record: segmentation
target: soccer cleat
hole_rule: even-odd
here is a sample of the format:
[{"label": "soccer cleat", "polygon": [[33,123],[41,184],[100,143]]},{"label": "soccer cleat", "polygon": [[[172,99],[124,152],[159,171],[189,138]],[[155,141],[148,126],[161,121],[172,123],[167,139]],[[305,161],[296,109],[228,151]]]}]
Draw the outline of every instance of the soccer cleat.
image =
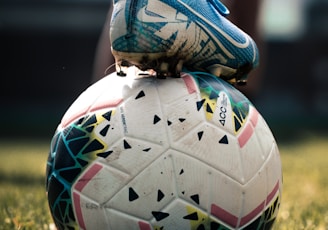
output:
[{"label": "soccer cleat", "polygon": [[114,0],[114,8],[111,21],[110,32],[112,51],[118,66],[125,66],[134,65],[143,70],[154,69],[159,77],[178,76],[183,66],[191,70],[203,71],[211,73],[233,83],[242,83],[246,81],[247,74],[258,65],[259,56],[257,47],[252,38],[232,23],[226,17],[230,11],[218,0]]}]

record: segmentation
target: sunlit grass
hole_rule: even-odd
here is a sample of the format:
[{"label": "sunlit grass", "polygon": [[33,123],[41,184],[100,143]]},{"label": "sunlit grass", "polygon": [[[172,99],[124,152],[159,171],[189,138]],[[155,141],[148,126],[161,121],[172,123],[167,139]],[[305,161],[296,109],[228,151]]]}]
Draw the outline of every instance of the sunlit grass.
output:
[{"label": "sunlit grass", "polygon": [[328,139],[323,138],[319,139],[312,137],[312,138],[288,145],[284,145],[280,147],[281,156],[283,165],[283,171],[284,183],[282,203],[275,229],[289,230],[290,229],[314,229],[323,230],[328,229],[328,149]]},{"label": "sunlit grass", "polygon": [[49,143],[41,142],[1,141],[0,144],[0,230],[5,229],[49,229],[49,223],[52,221],[49,213],[45,191],[44,178]]},{"label": "sunlit grass", "polygon": [[[274,230],[304,229],[308,230],[313,229],[328,229],[328,139],[311,137],[312,138],[302,139],[298,142],[279,144],[283,166],[284,184],[282,203]],[[50,229],[52,221],[47,204],[44,181],[45,170],[50,141],[40,142],[0,141],[0,230],[7,229]]]}]

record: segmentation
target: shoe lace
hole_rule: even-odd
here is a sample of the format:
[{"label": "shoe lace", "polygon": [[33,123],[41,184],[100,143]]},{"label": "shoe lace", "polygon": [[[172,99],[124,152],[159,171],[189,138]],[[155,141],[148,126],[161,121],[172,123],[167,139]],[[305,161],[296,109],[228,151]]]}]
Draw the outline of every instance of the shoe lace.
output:
[{"label": "shoe lace", "polygon": [[213,5],[216,10],[220,12],[223,16],[227,16],[230,12],[228,8],[219,0],[208,0],[208,2],[209,2]]}]

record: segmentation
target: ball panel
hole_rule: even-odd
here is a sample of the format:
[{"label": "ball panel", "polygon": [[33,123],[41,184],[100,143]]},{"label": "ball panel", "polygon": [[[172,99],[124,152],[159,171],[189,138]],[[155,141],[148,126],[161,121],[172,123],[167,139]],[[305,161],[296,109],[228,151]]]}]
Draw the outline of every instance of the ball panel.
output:
[{"label": "ball panel", "polygon": [[[204,163],[200,163],[197,159],[190,157],[186,156],[178,151],[172,152],[172,158],[174,166],[176,186],[177,188],[177,196],[186,201],[191,205],[197,206],[208,213],[210,201],[210,185],[209,176],[211,169]],[[187,183],[191,180],[195,181],[195,183]]]},{"label": "ball panel", "polygon": [[108,219],[108,224],[106,228],[103,229],[108,229],[112,230],[119,229],[140,230],[151,230],[150,224],[148,222],[141,219],[134,217],[136,216],[126,214],[126,213],[113,209],[109,208],[105,208],[105,213]]},{"label": "ball panel", "polygon": [[169,104],[162,104],[163,110],[166,116],[167,124],[167,129],[168,133],[171,143],[175,143],[177,141],[182,138],[198,125],[204,120],[204,113],[198,111],[195,103],[198,99],[196,93],[192,94],[188,94],[183,97],[177,97],[174,101]]},{"label": "ball panel", "polygon": [[237,227],[240,212],[243,206],[243,189],[240,183],[235,181],[236,180],[231,179],[229,175],[226,175],[216,171],[211,172],[211,186],[210,188],[211,194],[210,198],[211,202],[211,214],[220,220],[232,227]]},{"label": "ball panel", "polygon": [[111,146],[110,150],[111,154],[106,157],[106,164],[118,170],[130,175],[132,177],[136,175],[146,168],[150,164],[161,155],[165,151],[167,147],[159,145],[146,141],[138,139],[126,137],[126,138],[120,140],[116,143]]},{"label": "ball panel", "polygon": [[164,116],[162,110],[161,102],[158,95],[156,87],[146,87],[147,84],[138,87],[135,91],[129,98],[125,98],[124,103],[119,107],[119,111],[121,118],[124,132],[124,136],[135,137],[149,141],[149,142],[168,146],[167,139],[167,135],[165,131],[165,128],[167,124]]},{"label": "ball panel", "polygon": [[204,123],[195,129],[191,131],[187,134],[180,140],[171,144],[176,149],[199,160],[220,171],[227,174],[237,181],[242,182],[243,176],[240,157],[240,153],[236,139],[234,136],[230,135],[224,131],[216,129],[218,128],[208,123]]},{"label": "ball panel", "polygon": [[240,214],[241,217],[239,226],[243,226],[261,214],[265,208],[266,203],[265,202],[268,195],[266,186],[267,186],[266,180],[266,176],[265,172],[261,171],[264,169],[260,169],[257,173],[257,176],[255,177],[244,186],[243,193],[243,207]]},{"label": "ball panel", "polygon": [[108,224],[107,217],[103,209],[100,204],[93,201],[82,194],[77,192],[73,192],[72,196],[73,198],[74,209],[79,229],[93,229],[95,225],[96,227],[100,229],[107,229]]},{"label": "ball panel", "polygon": [[[176,194],[175,181],[171,179],[174,178],[172,160],[168,152],[162,154],[162,156],[156,160],[150,165],[144,168],[142,172],[123,187],[120,192],[115,195],[111,200],[106,203],[106,206],[137,217],[143,219],[151,219],[153,216],[152,212],[160,211],[165,206],[175,198]],[[140,210],[144,210],[141,213]]]},{"label": "ball panel", "polygon": [[[93,164],[85,170],[83,174],[78,177],[77,181],[73,184],[72,189],[73,193],[75,191],[80,192],[84,194],[84,196],[88,197],[99,204],[101,204],[107,201],[117,193],[127,182],[130,178],[130,175],[124,173],[120,171],[116,170],[112,167],[109,167],[105,164],[99,164],[102,162],[98,162]],[[95,190],[97,191],[97,195],[95,197]]]},{"label": "ball panel", "polygon": [[185,97],[189,95],[195,95],[196,92],[197,94],[197,88],[198,88],[194,81],[192,77],[188,74],[183,73],[181,78],[173,78],[169,80],[171,81],[156,81],[156,85],[161,103],[162,104],[170,104],[175,102],[175,100],[178,100]]}]

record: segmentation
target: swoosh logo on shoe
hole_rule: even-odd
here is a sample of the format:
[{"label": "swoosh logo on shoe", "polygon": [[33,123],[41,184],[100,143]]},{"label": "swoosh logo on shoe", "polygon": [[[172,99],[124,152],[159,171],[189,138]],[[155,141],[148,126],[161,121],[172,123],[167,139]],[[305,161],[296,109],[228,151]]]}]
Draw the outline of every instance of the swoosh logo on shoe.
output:
[{"label": "swoosh logo on shoe", "polygon": [[177,12],[177,10],[166,4],[162,2],[157,0],[154,0],[147,3],[149,4],[145,6],[140,9],[137,14],[137,19],[145,23],[162,23],[160,22],[169,23],[176,23],[187,22],[188,18],[184,15],[180,13]]},{"label": "swoosh logo on shoe", "polygon": [[137,15],[137,19],[143,22],[148,23],[153,23],[168,22],[168,20],[167,19],[160,16],[161,15],[155,16],[149,14],[150,11],[147,10],[147,6],[143,6],[138,12]]},{"label": "swoosh logo on shoe", "polygon": [[[235,40],[221,29],[219,28],[214,24],[206,18],[200,14],[188,5],[182,1],[180,0],[175,0],[182,5],[195,15],[203,20],[217,31],[230,42],[234,45],[239,48],[245,48],[249,46],[250,42],[250,41],[247,35],[245,34],[243,34],[245,39],[245,43],[241,43]],[[215,38],[214,36],[213,38]]]}]

